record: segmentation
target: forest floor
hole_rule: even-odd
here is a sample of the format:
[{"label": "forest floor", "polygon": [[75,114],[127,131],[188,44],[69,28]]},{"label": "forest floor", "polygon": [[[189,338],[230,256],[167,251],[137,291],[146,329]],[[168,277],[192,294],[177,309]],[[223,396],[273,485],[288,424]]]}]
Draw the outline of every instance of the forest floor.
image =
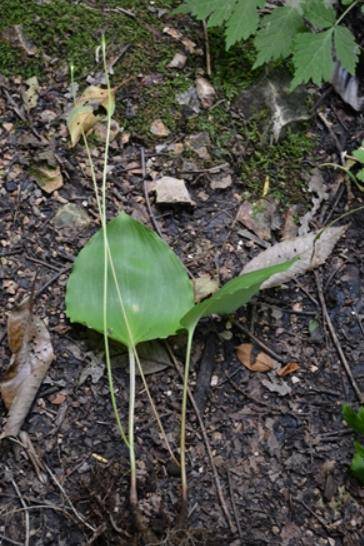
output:
[{"label": "forest floor", "polygon": [[[191,106],[181,105],[181,94],[193,90],[198,76],[206,77],[206,41],[202,27],[187,17],[171,16],[172,1],[35,1],[2,0],[2,19],[0,23],[0,279],[1,283],[0,362],[4,371],[11,356],[5,335],[7,315],[30,291],[37,271],[35,309],[48,327],[56,356],[25,423],[20,441],[2,441],[0,484],[0,545],[24,544],[32,546],[123,545],[144,544],[134,531],[128,503],[129,473],[128,452],[121,442],[113,416],[104,365],[102,338],[80,326],[70,324],[65,315],[65,288],[74,257],[100,225],[84,146],[71,147],[65,119],[72,104],[68,62],[75,63],[75,78],[80,90],[104,82],[98,47],[102,31],[106,33],[108,58],[112,65],[112,85],[117,87],[115,120],[120,128],[111,144],[108,184],[108,217],[123,210],[151,227],[156,226],[195,278],[218,280],[221,284],[238,274],[249,259],[296,228],[317,197],[310,189],[314,169],[323,163],[340,163],[340,152],[357,148],[364,136],[364,116],[354,113],[328,86],[319,94],[312,92],[309,119],[288,129],[276,144],[267,139],[266,117],[246,119],[236,99],[263,75],[252,71],[251,51],[244,45],[225,53],[221,32],[212,33],[209,41],[212,65],[211,82],[216,92],[212,106],[205,108],[198,99]],[[171,462],[154,421],[142,384],[138,384],[136,419],[138,482],[141,510],[159,544],[271,546],[364,546],[364,490],[348,472],[353,450],[353,435],[342,420],[342,403],[356,404],[357,400],[322,317],[324,301],[359,388],[364,392],[364,295],[363,291],[364,213],[360,211],[340,221],[349,227],[324,266],[282,287],[263,292],[233,317],[203,321],[198,328],[190,383],[203,420],[226,508],[218,494],[203,434],[194,410],[189,407],[187,432],[190,509],[187,532],[176,532],[180,486],[178,469]],[[324,193],[309,223],[313,231],[363,204],[363,196],[337,169],[321,170]],[[182,380],[165,352],[166,368],[147,377],[170,442],[177,447]],[[299,369],[285,377],[249,371],[236,356],[237,345],[252,342],[255,351],[271,352],[280,366],[295,362]],[[256,203],[263,195],[274,207],[274,216],[264,235],[247,230],[239,215],[242,203]],[[157,204],[154,184],[162,175],[185,180],[192,203]],[[114,347],[115,378],[121,415],[127,415],[128,374],[118,347]],[[47,164],[60,169],[61,188],[48,194],[38,186],[33,170]],[[97,173],[102,172],[103,130],[90,138]],[[185,339],[179,335],[168,343],[177,360],[182,361]],[[186,65],[179,68],[167,67],[177,52],[186,55]],[[168,131],[154,131],[150,130],[154,121],[161,120]]]}]

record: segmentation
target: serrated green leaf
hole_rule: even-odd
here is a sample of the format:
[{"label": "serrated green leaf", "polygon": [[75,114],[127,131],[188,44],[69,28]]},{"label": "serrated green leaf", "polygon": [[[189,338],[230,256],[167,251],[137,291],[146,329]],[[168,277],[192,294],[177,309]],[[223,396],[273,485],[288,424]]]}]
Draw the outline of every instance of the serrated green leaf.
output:
[{"label": "serrated green leaf", "polygon": [[223,3],[220,2],[218,7],[211,13],[208,19],[208,28],[221,25],[230,17],[233,10],[235,3],[236,5],[236,0],[231,0]]},{"label": "serrated green leaf", "polygon": [[353,157],[355,157],[360,163],[364,164],[364,141],[361,146],[356,150],[352,152]]},{"label": "serrated green leaf", "polygon": [[335,9],[331,6],[327,5],[323,0],[306,0],[304,7],[304,13],[305,17],[315,28],[319,30],[323,30],[330,27],[335,24],[336,18],[336,13]]},{"label": "serrated green leaf", "polygon": [[342,408],[343,417],[350,427],[356,432],[360,434],[364,434],[364,406],[361,407],[357,412],[351,408],[351,406],[345,403]]},{"label": "serrated green leaf", "polygon": [[355,451],[351,465],[351,470],[355,477],[364,485],[364,446],[357,442],[354,443]]},{"label": "serrated green leaf", "polygon": [[254,42],[258,52],[257,58],[253,68],[256,68],[269,61],[287,57],[292,51],[293,40],[297,33],[303,29],[304,20],[298,10],[287,6],[279,7],[274,9],[271,14],[264,16],[262,20],[262,25],[255,38]]},{"label": "serrated green leaf", "polygon": [[[123,315],[116,285],[109,265],[108,278],[107,317],[109,337],[131,347],[140,342],[166,337],[176,332],[180,327],[180,320],[194,304],[192,284],[183,265],[168,245],[153,232],[123,212],[107,225],[107,233],[119,287],[127,319]],[[102,231],[98,230],[77,256],[67,285],[66,304],[67,315],[72,322],[77,322],[102,333],[103,327],[104,244]]]},{"label": "serrated green leaf", "polygon": [[276,273],[285,271],[297,260],[295,259],[283,263],[244,274],[231,280],[227,283],[210,297],[197,304],[191,309],[186,314],[180,322],[187,330],[193,330],[200,319],[215,314],[227,314],[235,311],[249,301],[259,290],[262,283]]},{"label": "serrated green leaf", "polygon": [[293,61],[295,69],[295,75],[291,85],[291,90],[301,84],[312,80],[316,85],[320,85],[324,81],[330,81],[334,70],[332,39],[334,29],[331,28],[327,30],[316,34],[310,33],[302,33],[297,35],[294,41],[293,56]]},{"label": "serrated green leaf", "polygon": [[335,27],[334,34],[334,40],[336,55],[338,59],[341,64],[350,74],[354,75],[356,67],[359,57],[360,49],[352,33],[347,27],[339,25]]},{"label": "serrated green leaf", "polygon": [[234,44],[240,40],[245,40],[255,32],[258,26],[259,20],[259,16],[257,10],[265,4],[265,0],[238,0],[227,22],[225,36],[226,34],[226,49],[228,49]]},{"label": "serrated green leaf", "polygon": [[[188,12],[200,20],[206,20],[213,12],[221,10],[221,0],[186,0],[185,3]],[[226,0],[224,5],[229,5],[233,7],[237,0]],[[186,12],[183,8],[183,12],[186,13]],[[220,21],[223,23],[223,20]],[[181,6],[184,7],[184,5]]]}]

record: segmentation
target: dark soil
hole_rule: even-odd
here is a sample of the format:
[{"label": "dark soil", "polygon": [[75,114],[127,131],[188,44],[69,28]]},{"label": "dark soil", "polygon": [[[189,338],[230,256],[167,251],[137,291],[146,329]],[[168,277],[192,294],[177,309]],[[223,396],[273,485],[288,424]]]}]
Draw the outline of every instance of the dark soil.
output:
[{"label": "dark soil", "polygon": [[[196,336],[190,385],[200,408],[230,516],[230,528],[219,501],[199,422],[191,407],[188,416],[188,474],[190,491],[188,531],[176,530],[180,498],[180,477],[161,439],[141,384],[138,383],[136,428],[140,508],[158,544],[282,546],[364,546],[364,489],[347,473],[353,452],[353,436],[342,420],[341,404],[358,402],[322,318],[315,277],[311,273],[282,288],[265,291],[236,316],[201,322]],[[19,75],[0,78],[0,226],[1,336],[0,360],[5,370],[11,356],[5,338],[7,313],[29,293],[37,271],[36,313],[47,322],[56,356],[23,428],[28,436],[2,442],[0,485],[0,545],[25,544],[28,535],[30,546],[129,545],[146,543],[135,531],[128,504],[129,454],[122,444],[113,417],[106,375],[102,374],[103,348],[100,337],[67,321],[64,305],[65,289],[73,259],[99,225],[84,147],[79,145],[71,150],[64,115],[70,103],[68,75],[54,73],[49,66],[42,79],[37,106],[28,114],[23,107],[24,80]],[[181,156],[154,147],[167,141],[148,137],[131,127],[128,143],[121,133],[111,145],[108,210],[110,218],[122,210],[152,226],[144,192],[141,158],[145,153],[153,216],[165,238],[196,277],[206,272],[224,282],[241,271],[242,265],[261,250],[261,242],[245,239],[235,218],[248,186],[240,176],[244,161],[244,134],[238,134],[228,101],[224,102],[224,131],[231,134],[227,149],[214,137],[209,146],[210,160],[204,160],[185,150]],[[363,210],[341,221],[350,223],[347,233],[318,274],[331,318],[358,385],[364,392],[364,294],[363,290],[364,214]],[[351,152],[364,137],[364,116],[352,112],[332,91],[325,94],[318,109],[333,126],[330,134],[316,114],[302,130],[313,146],[310,155],[295,160],[292,168],[304,178],[307,170],[322,162],[340,162],[337,144]],[[252,336],[277,353],[281,363],[299,362],[299,371],[280,380],[291,388],[285,396],[269,391],[263,381],[267,375],[246,370],[236,357],[235,346],[250,341]],[[178,446],[181,379],[173,366],[147,378],[171,444]],[[349,188],[339,171],[324,171],[330,198],[311,223],[314,229],[363,204],[362,194],[354,187]],[[158,174],[186,179],[194,206],[156,206],[151,184]],[[62,189],[49,195],[43,192],[29,174],[29,167],[41,152],[52,149],[65,180]],[[68,202],[87,210],[91,223],[79,230],[73,225],[60,229],[52,222],[57,211]],[[118,98],[123,110],[137,105],[150,83],[131,82],[120,90]],[[211,167],[227,162],[233,183],[226,189],[211,189]],[[128,374],[123,367],[116,367],[115,378],[121,415],[127,415]],[[182,116],[166,143],[184,142],[191,121]],[[184,357],[184,339],[176,336],[169,344],[179,361]],[[98,173],[102,165],[102,145],[95,143],[93,153]],[[29,438],[37,454],[31,458],[23,443]],[[95,372],[79,383],[82,371],[92,365]],[[310,208],[310,194],[302,192],[303,209]],[[158,74],[157,66],[149,66],[144,76]],[[280,240],[280,230],[274,231],[270,243]],[[283,214],[289,205],[284,198],[279,210]],[[193,60],[204,70],[204,57]],[[317,328],[310,333],[311,321],[317,321]],[[203,47],[202,32],[197,37]],[[241,332],[239,322],[249,334]],[[117,120],[123,124],[122,111]]]}]

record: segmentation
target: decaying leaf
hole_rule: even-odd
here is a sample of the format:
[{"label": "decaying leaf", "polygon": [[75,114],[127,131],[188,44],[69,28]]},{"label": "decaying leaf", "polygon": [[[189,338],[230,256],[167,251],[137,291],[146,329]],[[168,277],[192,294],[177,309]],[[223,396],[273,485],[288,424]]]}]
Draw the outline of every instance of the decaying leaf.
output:
[{"label": "decaying leaf", "polygon": [[288,375],[297,371],[300,367],[298,363],[296,362],[289,362],[281,368],[276,372],[279,377],[284,377]]},{"label": "decaying leaf", "polygon": [[39,153],[30,169],[30,173],[40,187],[47,193],[51,193],[63,186],[63,177],[59,166],[53,152],[50,150],[46,150],[46,151]]},{"label": "decaying leaf", "polygon": [[67,119],[67,124],[71,139],[72,148],[78,143],[83,133],[87,135],[91,129],[95,126],[99,119],[98,117],[94,115],[92,106],[75,106],[71,111]]},{"label": "decaying leaf", "polygon": [[199,76],[196,80],[196,90],[198,97],[200,100],[202,105],[204,109],[210,108],[213,104],[215,100],[216,94],[215,90],[209,81]]},{"label": "decaying leaf", "polygon": [[169,129],[167,127],[161,119],[157,119],[152,122],[152,123],[150,127],[150,132],[154,135],[158,137],[167,137],[170,133]]},{"label": "decaying leaf", "polygon": [[31,302],[28,300],[11,313],[8,320],[8,338],[12,356],[10,366],[0,380],[0,393],[6,407],[9,411],[8,418],[0,439],[10,436],[17,436],[32,404],[39,388],[53,359],[54,355],[49,333],[44,323],[40,318],[33,314]]},{"label": "decaying leaf", "polygon": [[219,284],[218,280],[213,278],[207,273],[205,273],[194,279],[193,282],[194,289],[195,301],[198,302],[209,296],[215,292],[219,289]]},{"label": "decaying leaf", "polygon": [[72,146],[75,146],[79,141],[83,133],[87,135],[96,124],[96,123],[102,119],[103,115],[99,113],[100,107],[111,116],[115,109],[115,92],[116,88],[111,89],[110,98],[108,90],[97,86],[91,85],[76,99],[74,108],[69,112],[67,119],[67,125],[70,133]]},{"label": "decaying leaf", "polygon": [[312,198],[311,196],[313,206],[302,218],[300,221],[300,227],[298,232],[299,236],[306,235],[310,230],[309,225],[312,220],[315,216],[319,209],[323,201],[328,199],[329,195],[326,189],[323,177],[319,169],[315,168],[312,172],[310,178],[308,182],[308,189],[312,194]]},{"label": "decaying leaf", "polygon": [[254,372],[267,372],[271,370],[275,367],[277,363],[270,356],[263,352],[259,352],[254,361],[252,355],[253,345],[248,343],[240,344],[236,349],[236,353],[239,360],[245,367]]},{"label": "decaying leaf", "polygon": [[[138,352],[143,372],[146,375],[157,373],[165,369],[171,365],[170,356],[162,343],[158,341],[149,341],[138,345]],[[112,367],[124,367],[128,370],[129,362],[128,353],[126,350],[120,354],[120,347],[117,354],[112,357]],[[140,375],[138,369],[136,374]]]},{"label": "decaying leaf", "polygon": [[240,205],[237,216],[237,220],[254,233],[261,239],[268,240],[271,238],[271,231],[279,228],[281,224],[281,218],[278,212],[277,207],[278,203],[275,201],[263,198],[253,203],[246,201]]},{"label": "decaying leaf", "polygon": [[24,102],[24,106],[27,111],[29,111],[36,107],[38,99],[38,93],[40,88],[38,80],[36,76],[33,76],[25,81],[27,88],[23,93],[22,96]]},{"label": "decaying leaf", "polygon": [[39,166],[33,168],[31,173],[34,178],[39,186],[47,193],[51,193],[63,186],[63,178],[59,166],[52,168]]},{"label": "decaying leaf", "polygon": [[104,108],[106,112],[108,112],[111,117],[113,115],[115,108],[115,94],[116,88],[110,89],[110,97],[109,99],[108,89],[92,85],[85,89],[83,93],[76,99],[76,106],[91,106],[95,110],[99,108],[100,106]]},{"label": "decaying leaf", "polygon": [[339,227],[330,227],[323,230],[289,240],[276,244],[262,252],[245,265],[241,273],[242,274],[250,272],[290,260],[296,257],[300,257],[287,271],[273,275],[266,281],[262,284],[261,289],[266,289],[286,283],[295,278],[323,264],[329,256],[338,241],[344,234],[348,226],[341,226]]}]

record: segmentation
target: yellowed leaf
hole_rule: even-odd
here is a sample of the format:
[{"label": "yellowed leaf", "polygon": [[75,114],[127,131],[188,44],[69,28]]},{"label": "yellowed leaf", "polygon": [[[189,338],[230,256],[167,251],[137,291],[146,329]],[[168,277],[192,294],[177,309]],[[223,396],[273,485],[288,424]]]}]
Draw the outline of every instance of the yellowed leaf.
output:
[{"label": "yellowed leaf", "polygon": [[112,88],[110,91],[110,99],[108,94],[108,90],[97,86],[90,86],[84,90],[84,91],[76,100],[76,106],[90,106],[94,108],[101,106],[112,116],[114,112],[115,108],[115,94],[116,88]]},{"label": "yellowed leaf", "polygon": [[78,143],[83,133],[86,134],[95,126],[99,119],[98,117],[94,115],[92,107],[88,105],[83,105],[79,106],[75,106],[71,111],[67,119],[67,124],[71,139],[72,148]]}]

